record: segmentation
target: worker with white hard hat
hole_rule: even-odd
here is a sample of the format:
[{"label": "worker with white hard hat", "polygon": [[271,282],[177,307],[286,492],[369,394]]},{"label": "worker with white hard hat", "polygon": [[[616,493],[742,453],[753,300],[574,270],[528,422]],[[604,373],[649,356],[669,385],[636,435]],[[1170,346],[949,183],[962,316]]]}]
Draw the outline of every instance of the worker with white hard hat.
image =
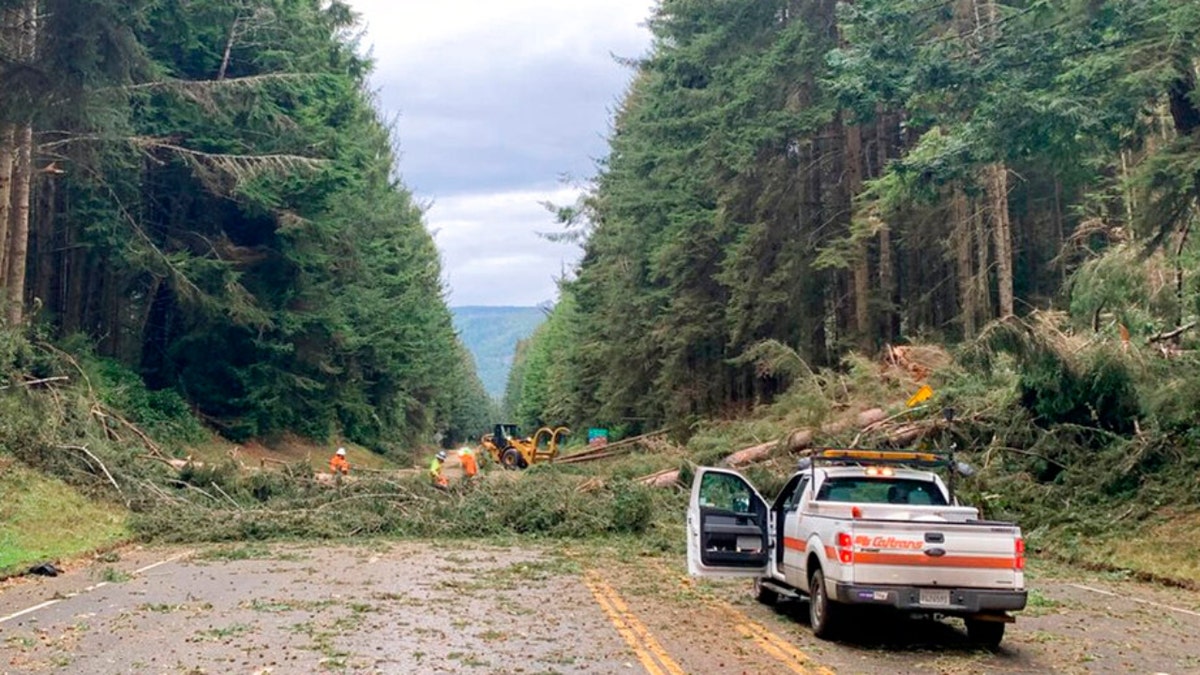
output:
[{"label": "worker with white hard hat", "polygon": [[346,451],[344,447],[339,447],[333,456],[330,461],[330,472],[335,475],[348,475],[350,470],[350,465],[346,456]]},{"label": "worker with white hard hat", "polygon": [[434,486],[443,489],[447,487],[449,483],[447,478],[443,475],[442,470],[443,465],[447,458],[447,453],[443,450],[438,452],[431,463],[429,470],[430,476]]}]

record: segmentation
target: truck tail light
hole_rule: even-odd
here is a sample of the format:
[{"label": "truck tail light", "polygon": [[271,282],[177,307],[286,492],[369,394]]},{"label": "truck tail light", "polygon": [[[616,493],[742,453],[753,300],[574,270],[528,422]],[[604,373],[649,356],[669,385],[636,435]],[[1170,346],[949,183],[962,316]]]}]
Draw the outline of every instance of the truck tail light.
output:
[{"label": "truck tail light", "polygon": [[1015,541],[1015,560],[1014,565],[1015,569],[1019,571],[1024,570],[1025,566],[1025,546],[1023,538],[1019,537]]},{"label": "truck tail light", "polygon": [[847,533],[839,532],[836,539],[837,543],[837,550],[839,562],[843,564],[853,564],[853,538]]}]

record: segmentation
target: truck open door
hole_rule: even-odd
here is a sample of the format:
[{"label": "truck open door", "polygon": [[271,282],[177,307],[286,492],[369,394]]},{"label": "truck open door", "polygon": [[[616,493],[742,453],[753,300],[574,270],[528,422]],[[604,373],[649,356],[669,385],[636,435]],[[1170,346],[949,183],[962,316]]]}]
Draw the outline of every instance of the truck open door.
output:
[{"label": "truck open door", "polygon": [[766,502],[752,485],[736,472],[710,468],[698,468],[693,483],[687,519],[689,573],[696,576],[755,577],[766,575],[769,558],[768,522],[768,507]]}]

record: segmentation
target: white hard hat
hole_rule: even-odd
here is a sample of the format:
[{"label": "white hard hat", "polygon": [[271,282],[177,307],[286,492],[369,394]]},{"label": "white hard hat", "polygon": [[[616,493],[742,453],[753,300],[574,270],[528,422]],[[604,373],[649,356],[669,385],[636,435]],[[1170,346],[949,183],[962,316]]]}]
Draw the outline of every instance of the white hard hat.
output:
[{"label": "white hard hat", "polygon": [[346,455],[346,451],[344,447],[339,447],[336,452],[337,455],[344,456]]},{"label": "white hard hat", "polygon": [[439,451],[436,456],[438,460],[444,460],[447,458],[447,454],[443,451]]}]

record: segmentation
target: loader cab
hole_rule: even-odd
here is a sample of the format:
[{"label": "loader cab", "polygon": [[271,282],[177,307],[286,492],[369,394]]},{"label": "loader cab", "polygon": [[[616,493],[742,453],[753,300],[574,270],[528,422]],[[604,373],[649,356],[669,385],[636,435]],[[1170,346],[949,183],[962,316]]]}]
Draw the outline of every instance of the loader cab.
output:
[{"label": "loader cab", "polygon": [[496,424],[494,428],[493,439],[496,447],[502,450],[510,446],[513,440],[518,440],[520,437],[518,425],[513,424]]}]

